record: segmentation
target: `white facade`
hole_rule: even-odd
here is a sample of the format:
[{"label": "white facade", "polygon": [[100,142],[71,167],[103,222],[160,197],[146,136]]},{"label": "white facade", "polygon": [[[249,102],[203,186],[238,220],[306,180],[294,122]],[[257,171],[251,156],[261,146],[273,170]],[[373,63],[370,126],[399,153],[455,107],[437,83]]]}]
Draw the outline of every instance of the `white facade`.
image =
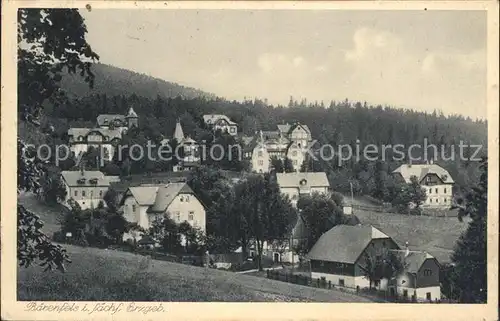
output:
[{"label": "white facade", "polygon": [[258,173],[264,173],[269,172],[271,162],[269,154],[265,146],[259,144],[253,149],[252,153],[251,162],[252,170],[253,170]]},{"label": "white facade", "polygon": [[229,134],[235,137],[238,133],[238,127],[236,123],[232,121],[228,117],[224,115],[214,114],[210,114],[208,115],[204,115],[203,118],[206,125],[211,126],[214,131],[220,130]]},{"label": "white facade", "polygon": [[124,201],[123,208],[124,216],[128,222],[136,223],[146,230],[150,228],[153,221],[157,218],[161,218],[166,212],[177,224],[187,221],[192,226],[205,231],[206,227],[206,215],[204,207],[198,199],[192,194],[180,194],[175,197],[167,208],[164,213],[156,213],[152,214],[146,212],[151,205],[140,205],[132,195],[126,197]]},{"label": "white facade", "polygon": [[396,291],[400,296],[407,296],[409,300],[415,293],[417,301],[429,301],[429,297],[432,301],[441,299],[441,291],[440,286],[427,287],[423,288],[416,288],[401,286],[397,286]]},{"label": "white facade", "polygon": [[281,193],[288,196],[290,199],[293,206],[296,206],[298,201],[301,196],[310,196],[314,193],[317,193],[325,195],[328,194],[329,190],[329,186],[315,186],[313,187],[308,187],[304,188],[296,187],[280,187]]},{"label": "white facade", "polygon": [[425,190],[427,197],[425,202],[421,205],[425,207],[440,208],[448,208],[451,206],[453,197],[452,190],[453,185],[449,184],[443,184],[441,185],[424,185],[421,187]]},{"label": "white facade", "polygon": [[302,126],[298,124],[292,131],[289,136],[290,140],[297,143],[300,148],[305,149],[309,146],[307,146],[308,143],[311,139],[309,132]]},{"label": "white facade", "polygon": [[109,179],[102,174],[104,173],[97,171],[63,171],[62,176],[66,191],[66,197],[62,202],[63,205],[69,207],[69,200],[71,199],[77,203],[81,209],[97,208],[101,201],[105,207],[104,197],[109,188]]},{"label": "white facade", "polygon": [[[341,275],[315,272],[311,272],[311,277],[314,278],[320,278],[318,279],[325,278],[327,281],[331,281],[332,285],[339,286],[347,287],[348,288],[355,289],[359,286],[360,289],[367,288],[369,287],[369,279],[364,276],[357,276]],[[383,287],[387,288],[387,280],[383,280],[377,288],[383,289]],[[372,287],[376,287],[375,286],[372,282]]]},{"label": "white facade", "polygon": [[399,175],[400,175],[406,183],[411,183],[411,178],[415,177],[425,191],[427,197],[422,205],[427,208],[448,209],[451,207],[452,203],[454,181],[449,172],[442,167],[430,161],[428,164],[406,164],[402,165],[392,172]]},{"label": "white facade", "polygon": [[292,162],[293,167],[296,172],[300,172],[300,170],[305,159],[305,155],[306,151],[298,145],[300,143],[294,143],[288,148],[286,157]]},{"label": "white facade", "polygon": [[115,148],[112,144],[105,144],[85,143],[79,143],[77,142],[70,145],[70,151],[77,157],[83,153],[86,153],[91,146],[99,150],[100,154],[101,152],[101,147],[102,149],[102,154],[103,159],[107,161],[111,161],[112,160],[114,156]]},{"label": "white facade", "polygon": [[[278,125],[278,131],[268,131],[264,132],[260,131],[257,136],[258,140],[256,145],[252,149],[262,152],[262,148],[266,149],[268,158],[276,158],[283,161],[286,157],[291,160],[293,167],[296,172],[299,172],[305,159],[306,155],[305,155],[309,147],[308,144],[312,139],[309,129],[305,126],[300,124],[291,125],[288,124],[284,125]],[[256,172],[268,172],[271,170],[271,166],[263,168],[259,153],[252,152],[250,155],[251,159],[252,170]]]},{"label": "white facade", "polygon": [[[273,244],[269,244],[268,242],[264,241],[263,246],[263,256],[267,256],[273,258],[274,262],[287,263],[295,263],[295,264],[299,262],[299,256],[290,251],[289,246],[287,244],[279,248],[277,246],[273,246]],[[250,256],[255,256],[257,251],[254,246],[249,250]]]}]

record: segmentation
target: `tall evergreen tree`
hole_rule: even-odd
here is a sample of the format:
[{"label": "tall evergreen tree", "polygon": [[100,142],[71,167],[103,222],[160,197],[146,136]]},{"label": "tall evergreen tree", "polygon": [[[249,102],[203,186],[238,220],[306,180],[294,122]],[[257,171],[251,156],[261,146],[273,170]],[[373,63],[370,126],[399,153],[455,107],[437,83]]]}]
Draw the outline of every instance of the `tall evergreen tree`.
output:
[{"label": "tall evergreen tree", "polygon": [[460,302],[467,303],[486,303],[487,297],[487,192],[488,188],[487,167],[487,160],[483,159],[481,166],[482,172],[479,185],[473,189],[467,196],[464,203],[460,204],[459,219],[461,220],[465,217],[470,217],[471,220],[467,229],[459,239],[454,250],[452,257],[452,261],[455,267],[451,277],[451,281],[455,290],[454,297],[458,298]]}]

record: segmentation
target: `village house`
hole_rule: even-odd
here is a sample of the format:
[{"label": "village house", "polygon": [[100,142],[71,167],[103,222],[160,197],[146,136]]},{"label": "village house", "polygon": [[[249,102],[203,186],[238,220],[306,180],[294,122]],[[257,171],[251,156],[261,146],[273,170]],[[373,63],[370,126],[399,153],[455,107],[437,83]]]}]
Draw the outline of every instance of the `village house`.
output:
[{"label": "village house", "polygon": [[392,294],[397,293],[401,296],[409,298],[413,296],[419,301],[441,300],[440,273],[440,265],[437,259],[432,255],[424,251],[414,251],[407,248],[403,250],[393,250],[401,259],[405,267],[403,273],[399,274],[396,279],[391,281],[388,286]]},{"label": "village house", "polygon": [[[310,196],[314,193],[328,195],[330,192],[330,185],[325,172],[305,172],[303,173],[277,173],[276,177],[281,193],[289,197],[293,206],[297,206],[298,199],[302,196]],[[295,263],[299,263],[299,257],[290,246],[290,244],[297,245],[300,240],[305,237],[306,233],[303,220],[299,212],[296,224],[290,234],[283,240],[272,243],[265,242],[263,248],[263,254],[267,256],[271,256],[275,262]],[[250,254],[255,253],[255,250],[251,250]]]},{"label": "village house", "polygon": [[254,172],[261,173],[265,173],[271,171],[271,158],[276,158],[282,160],[289,158],[295,171],[299,172],[305,159],[306,153],[309,147],[308,145],[312,140],[311,133],[308,126],[298,123],[292,125],[288,124],[277,125],[277,131],[259,131],[249,143],[247,137],[243,140],[247,143],[244,149],[244,158],[250,161],[251,168]]},{"label": "village house", "polygon": [[105,160],[109,161],[113,159],[117,144],[121,141],[123,135],[128,129],[138,125],[138,117],[132,107],[131,107],[126,115],[115,115],[111,114],[99,115],[97,118],[97,125],[93,128],[68,128],[68,134],[70,150],[75,157],[88,151],[90,147],[98,149]]},{"label": "village house", "polygon": [[204,123],[215,131],[220,130],[223,132],[229,133],[230,135],[235,136],[238,134],[238,125],[234,122],[230,120],[227,116],[219,114],[208,114],[203,116]]},{"label": "village house", "polygon": [[[160,218],[167,216],[174,220],[178,224],[187,221],[190,225],[203,231],[206,229],[206,214],[204,205],[199,201],[194,192],[186,182],[174,182],[176,183],[158,184],[147,184],[131,187],[126,191],[120,203],[122,209],[126,220],[132,223],[136,223],[141,227],[146,230],[150,228],[154,220]],[[133,236],[126,234],[123,239],[132,238]]]},{"label": "village house", "polygon": [[200,165],[201,159],[199,153],[199,144],[195,140],[188,136],[185,136],[180,122],[178,119],[174,132],[173,139],[175,139],[179,147],[176,152],[174,149],[174,153],[177,153],[180,158],[179,163],[174,166],[173,170],[174,172],[183,171],[189,171],[196,167]]},{"label": "village house", "polygon": [[295,207],[300,196],[310,196],[314,193],[316,193],[328,195],[331,191],[330,183],[325,172],[300,172],[296,173],[276,173],[277,182],[281,193],[288,196]]},{"label": "village house", "polygon": [[77,202],[82,209],[95,208],[98,206],[101,200],[105,206],[103,199],[110,185],[110,179],[101,172],[99,171],[86,171],[82,169],[79,171],[62,171],[61,175],[66,188],[66,197],[62,204],[69,206],[68,201],[72,199]]},{"label": "village house", "polygon": [[411,183],[411,177],[415,176],[422,187],[425,190],[427,197],[422,205],[423,207],[443,209],[449,209],[452,204],[454,181],[449,172],[440,166],[431,162],[424,164],[406,164],[402,165],[393,171],[393,175],[407,183]]},{"label": "village house", "polygon": [[415,296],[417,300],[440,300],[439,264],[433,256],[425,252],[405,250],[401,251],[397,243],[390,237],[378,229],[370,225],[358,225],[354,226],[344,225],[337,225],[322,235],[306,256],[310,260],[311,278],[323,278],[336,286],[344,287],[356,290],[370,287],[370,281],[364,270],[367,266],[367,257],[380,256],[391,251],[397,254],[403,264],[403,270],[391,279],[385,279],[373,280],[372,287],[381,290],[387,290],[392,295],[397,293],[408,298]]}]

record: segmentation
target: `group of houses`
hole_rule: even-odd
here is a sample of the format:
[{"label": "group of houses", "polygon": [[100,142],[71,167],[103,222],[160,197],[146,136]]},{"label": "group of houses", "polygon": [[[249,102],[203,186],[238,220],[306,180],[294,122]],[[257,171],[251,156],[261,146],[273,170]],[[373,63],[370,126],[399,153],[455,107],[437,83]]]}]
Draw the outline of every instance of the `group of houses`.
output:
[{"label": "group of houses", "polygon": [[138,116],[132,107],[131,107],[126,115],[112,114],[102,114],[97,117],[97,121],[95,126],[91,128],[79,128],[73,127],[68,129],[69,147],[74,156],[77,157],[81,154],[87,152],[91,146],[92,147],[103,151],[103,158],[108,161],[112,160],[118,144],[121,140],[123,135],[131,128],[138,125]]},{"label": "group of houses", "polygon": [[[358,289],[370,286],[372,282],[376,288],[424,300],[440,299],[439,264],[434,256],[423,251],[416,251],[400,245],[389,236],[373,226],[359,225],[338,225],[323,234],[305,257],[310,263],[310,270],[312,278],[323,278],[338,286]],[[62,176],[67,192],[66,204],[71,197],[83,208],[97,207],[111,185],[118,192],[119,198],[118,204],[128,222],[136,223],[147,231],[155,219],[167,215],[178,223],[185,222],[204,231],[206,227],[206,208],[186,181],[186,175],[199,161],[197,154],[198,144],[183,132],[181,124],[177,122],[173,138],[187,147],[183,158],[173,173],[167,174],[138,175],[127,180],[104,175],[101,171],[63,171]],[[299,169],[312,137],[308,127],[299,123],[278,125],[278,131],[260,132],[248,142],[245,157],[250,158],[253,172],[264,173],[271,170],[270,157],[282,159],[288,156]],[[451,205],[453,181],[447,170],[431,162],[426,164],[403,164],[392,173],[407,183],[415,176],[426,191],[428,197],[422,206],[445,208]],[[105,145],[113,154],[112,142],[133,126],[137,126],[137,116],[131,107],[127,115],[99,115],[97,127],[92,129],[70,128],[73,150],[81,152],[95,144]],[[288,196],[294,207],[300,198],[315,193],[328,195],[332,192],[327,175],[323,172],[297,172],[275,174],[281,193]],[[299,257],[292,248],[304,236],[305,224],[299,212],[296,224],[284,242],[264,244],[263,254],[277,262],[290,263],[299,262]],[[378,256],[388,251],[394,253],[404,262],[404,272],[389,279],[369,280],[364,271],[368,254]],[[237,134],[237,126],[223,115],[205,115],[204,120],[216,130],[223,130],[233,135]],[[352,214],[352,207],[344,206],[344,215]],[[127,235],[123,238],[140,238],[141,235]],[[250,247],[249,255],[255,255],[255,248]],[[162,141],[165,145],[169,140]]]},{"label": "group of houses", "polygon": [[294,170],[298,172],[303,164],[309,145],[312,140],[311,132],[307,125],[298,123],[291,124],[285,124],[277,125],[277,130],[273,131],[258,131],[254,137],[242,137],[245,143],[244,150],[244,158],[250,161],[251,170],[260,173],[266,173],[272,171],[272,157],[282,161],[289,159]]},{"label": "group of houses", "polygon": [[[440,265],[435,257],[424,251],[411,251],[407,245],[402,248],[389,236],[371,225],[337,225],[322,235],[306,256],[310,263],[311,277],[329,281],[337,286],[360,290],[358,289],[373,287],[379,290],[389,291],[392,296],[396,294],[408,298],[413,297],[417,300],[423,300],[428,301],[441,299],[440,280]],[[392,252],[402,263],[402,270],[395,275],[370,279],[369,274],[370,265],[369,260],[374,261],[385,256],[388,252]]]}]

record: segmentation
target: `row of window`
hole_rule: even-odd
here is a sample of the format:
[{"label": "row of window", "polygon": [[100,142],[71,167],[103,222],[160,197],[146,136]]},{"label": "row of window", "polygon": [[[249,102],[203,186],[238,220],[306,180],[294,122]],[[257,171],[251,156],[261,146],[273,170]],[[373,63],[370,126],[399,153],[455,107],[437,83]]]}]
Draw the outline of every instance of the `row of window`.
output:
[{"label": "row of window", "polygon": [[[427,194],[432,194],[432,190],[434,190],[431,188],[429,188],[427,192],[429,193]],[[445,186],[444,190],[444,194],[448,193],[447,192],[447,188]],[[434,191],[435,189],[435,193],[438,194],[439,192],[438,193],[438,188],[435,188]]]},{"label": "row of window", "polygon": [[[84,190],[81,191],[81,196],[84,197],[86,197],[86,191]],[[98,192],[100,198],[104,197],[103,196],[103,190],[100,190],[99,193]],[[74,196],[77,197],[78,197],[79,193],[78,194],[78,190],[75,190],[74,192]],[[90,195],[91,198],[93,195],[93,191],[91,190],[89,195]]]},{"label": "row of window", "polygon": [[[173,219],[174,219],[179,222],[181,221],[180,214],[180,213],[181,212],[177,211],[173,213]],[[194,219],[194,211],[189,211],[188,216],[188,221],[193,221]],[[136,204],[132,204],[132,211],[135,213],[137,209]]]},{"label": "row of window", "polygon": [[[180,213],[181,212],[177,211],[173,213],[173,216],[176,221],[179,222],[181,221],[180,214]],[[194,211],[189,211],[188,214],[188,221],[193,221],[194,219]]]},{"label": "row of window", "polygon": [[[87,140],[90,141],[101,141],[100,139],[97,139],[102,137],[102,141],[106,141],[110,141],[110,136],[98,136],[94,135],[94,136],[87,136]],[[84,141],[85,137],[83,136],[79,136],[78,139],[78,141]],[[94,137],[96,138],[95,140]]]},{"label": "row of window", "polygon": [[[433,203],[438,204],[441,202],[439,202],[439,198],[434,199],[430,198],[429,199],[429,203]],[[448,199],[444,198],[443,201],[443,203],[447,204],[448,203]]]},{"label": "row of window", "polygon": [[[292,156],[297,156],[298,154],[299,153],[295,150],[293,151],[292,152]],[[263,157],[263,152],[261,151],[258,152],[258,157]]]}]

